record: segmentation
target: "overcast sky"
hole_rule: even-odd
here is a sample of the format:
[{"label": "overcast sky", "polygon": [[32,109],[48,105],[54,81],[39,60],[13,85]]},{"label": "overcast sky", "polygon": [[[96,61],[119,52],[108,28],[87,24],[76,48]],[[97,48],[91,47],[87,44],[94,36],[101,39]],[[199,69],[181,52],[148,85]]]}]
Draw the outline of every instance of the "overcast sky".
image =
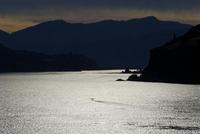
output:
[{"label": "overcast sky", "polygon": [[14,31],[21,28],[42,22],[48,20],[59,19],[63,19],[70,22],[89,22],[107,19],[111,19],[122,20],[127,19],[138,18],[146,16],[155,16],[163,20],[174,20],[183,22],[187,23],[191,23],[195,24],[200,23],[200,13],[199,15],[200,7],[200,0],[0,0],[0,29],[8,31]]}]

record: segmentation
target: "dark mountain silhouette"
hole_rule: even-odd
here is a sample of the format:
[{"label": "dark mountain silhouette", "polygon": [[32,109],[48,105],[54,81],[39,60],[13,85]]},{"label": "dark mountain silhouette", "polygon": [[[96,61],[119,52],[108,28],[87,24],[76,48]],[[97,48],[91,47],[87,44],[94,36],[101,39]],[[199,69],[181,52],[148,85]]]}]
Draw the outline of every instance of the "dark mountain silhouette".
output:
[{"label": "dark mountain silhouette", "polygon": [[0,30],[0,43],[6,42],[7,40],[10,36],[10,34],[4,31]]},{"label": "dark mountain silhouette", "polygon": [[78,71],[85,70],[94,69],[98,68],[96,62],[91,59],[84,56],[70,53],[69,54],[51,55],[47,55],[39,53],[24,51],[16,51],[3,46],[4,45],[0,45],[0,72],[27,72],[46,71]]},{"label": "dark mountain silhouette", "polygon": [[147,17],[140,19],[134,19],[126,21],[116,21],[110,20],[87,24],[78,23],[72,24],[61,20],[51,21],[47,22],[18,31],[11,34],[10,39],[3,44],[7,44],[9,48],[10,47],[19,50],[26,50],[40,52],[48,54],[62,53],[66,53],[70,52],[83,54],[96,60],[100,65],[100,66],[114,68],[123,68],[139,66],[143,66],[147,63],[148,59],[148,51],[152,48],[156,47],[165,42],[173,38],[173,34],[175,31],[178,36],[186,32],[191,26],[183,24],[177,22],[165,21],[161,21],[154,17]]},{"label": "dark mountain silhouette", "polygon": [[190,30],[184,35],[177,38],[175,38],[170,42],[165,44],[164,46],[156,48],[151,50],[151,56],[149,64],[146,68],[142,73],[143,73],[142,77],[130,76],[129,80],[153,81],[163,82],[182,83],[196,83],[200,84],[200,31],[200,25],[197,25]]}]

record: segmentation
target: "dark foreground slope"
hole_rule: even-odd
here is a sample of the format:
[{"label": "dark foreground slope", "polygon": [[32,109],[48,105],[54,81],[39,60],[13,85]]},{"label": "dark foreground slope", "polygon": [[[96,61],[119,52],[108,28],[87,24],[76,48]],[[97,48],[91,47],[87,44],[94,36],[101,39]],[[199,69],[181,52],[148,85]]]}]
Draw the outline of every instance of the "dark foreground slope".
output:
[{"label": "dark foreground slope", "polygon": [[97,68],[97,64],[92,60],[86,57],[81,55],[73,54],[53,55],[47,55],[39,53],[24,51],[16,51],[3,46],[4,45],[0,45],[0,72],[28,72],[47,71],[78,71],[91,69],[95,69]]},{"label": "dark foreground slope", "polygon": [[143,73],[141,77],[132,76],[128,79],[130,80],[151,81],[160,82],[181,83],[183,83],[200,84],[200,25],[194,27],[188,32],[184,35],[180,37],[175,39],[163,46],[151,50],[151,56],[149,64],[145,70],[141,73]]},{"label": "dark foreground slope", "polygon": [[86,24],[78,23],[73,24],[60,20],[45,22],[38,25],[34,26],[12,33],[9,39],[4,43],[10,48],[21,50],[25,50],[32,51],[49,54],[53,54],[66,53],[70,52],[77,53],[90,57],[97,61],[100,66],[111,68],[121,68],[139,66],[143,66],[147,64],[148,60],[148,53],[151,48],[157,47],[167,41],[172,39],[174,31],[178,35],[185,33],[192,26],[183,24],[177,22],[167,21],[161,21],[154,17],[146,17],[146,18],[127,20],[129,21],[114,21],[110,20],[93,23]]}]

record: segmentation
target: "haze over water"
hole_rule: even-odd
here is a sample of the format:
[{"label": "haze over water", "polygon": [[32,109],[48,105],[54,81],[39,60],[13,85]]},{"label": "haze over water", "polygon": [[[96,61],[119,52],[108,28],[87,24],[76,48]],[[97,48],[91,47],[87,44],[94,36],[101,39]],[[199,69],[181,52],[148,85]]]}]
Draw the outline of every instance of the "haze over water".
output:
[{"label": "haze over water", "polygon": [[159,133],[186,133],[200,133],[200,86],[196,85],[184,85],[172,84],[154,83],[132,82],[120,82],[114,81],[119,78],[127,79],[130,74],[118,74],[112,72],[120,72],[120,70],[114,71],[99,71],[77,72],[30,73],[2,74],[0,76],[0,133],[5,134],[59,134],[65,133],[70,134],[134,134]]}]

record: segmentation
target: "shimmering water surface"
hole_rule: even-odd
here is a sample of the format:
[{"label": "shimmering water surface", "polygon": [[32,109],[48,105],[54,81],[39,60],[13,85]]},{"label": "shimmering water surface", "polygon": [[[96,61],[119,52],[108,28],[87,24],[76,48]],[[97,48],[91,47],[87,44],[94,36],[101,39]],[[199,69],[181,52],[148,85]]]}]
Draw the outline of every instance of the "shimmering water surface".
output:
[{"label": "shimmering water surface", "polygon": [[171,133],[186,133],[200,133],[200,86],[196,85],[184,85],[172,84],[154,83],[132,82],[120,82],[114,81],[119,78],[127,79],[129,75],[125,74],[117,74],[111,72],[121,72],[119,71],[90,71],[86,72],[34,73],[0,74],[0,133],[3,134],[122,134]]}]

